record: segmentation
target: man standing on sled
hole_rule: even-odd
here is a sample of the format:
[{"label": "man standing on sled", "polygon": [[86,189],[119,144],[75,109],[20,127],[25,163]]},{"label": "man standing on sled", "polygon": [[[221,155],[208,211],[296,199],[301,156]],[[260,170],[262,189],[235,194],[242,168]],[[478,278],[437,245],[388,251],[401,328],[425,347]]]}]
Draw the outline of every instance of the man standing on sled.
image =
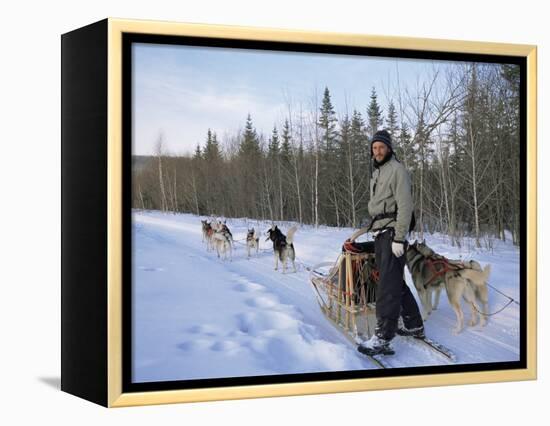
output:
[{"label": "man standing on sled", "polygon": [[[407,170],[396,158],[392,147],[391,136],[385,129],[375,133],[371,141],[371,155],[373,159],[374,169],[371,178],[368,210],[372,219],[368,229],[372,231],[375,238],[375,258],[379,273],[379,280],[377,288],[376,305],[377,324],[374,335],[367,341],[357,347],[360,352],[368,355],[385,354],[389,355],[394,353],[390,342],[396,334],[412,336],[421,338],[425,337],[423,322],[418,306],[404,279],[404,267],[406,262],[407,234],[414,227],[413,204],[410,178]],[[398,328],[398,320],[402,315],[404,328]]]}]

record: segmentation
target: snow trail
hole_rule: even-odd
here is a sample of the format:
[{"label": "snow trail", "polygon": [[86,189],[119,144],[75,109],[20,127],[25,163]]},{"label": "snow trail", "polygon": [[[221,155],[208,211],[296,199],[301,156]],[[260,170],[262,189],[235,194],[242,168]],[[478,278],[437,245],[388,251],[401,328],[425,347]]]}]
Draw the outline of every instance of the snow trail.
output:
[{"label": "snow trail", "polygon": [[[236,241],[245,240],[247,228],[253,226],[260,232],[260,253],[247,260],[244,244],[235,244],[232,261],[222,261],[202,243],[200,216],[137,211],[133,215],[133,382],[159,381],[368,369],[377,368],[366,358],[322,315],[309,282],[309,273],[301,266],[296,273],[275,271],[271,242],[265,242],[265,233],[271,223],[228,218],[227,223]],[[458,337],[451,334],[456,319],[443,294],[439,307],[425,323],[428,336],[455,351],[460,363],[510,361],[519,359],[519,308],[514,304],[491,320],[483,329],[467,327]],[[307,265],[336,259],[343,241],[352,233],[353,229],[299,227],[295,237],[297,259]],[[519,294],[519,254],[514,246],[503,244],[494,255],[485,252],[461,255],[473,256],[482,263],[490,262],[494,265],[491,283],[512,296]],[[392,367],[448,364],[448,360],[427,348],[397,336],[393,343],[397,354],[386,358]],[[445,244],[445,237],[436,235],[426,241],[434,250],[454,258],[461,256]],[[491,311],[498,307],[504,298],[490,293]],[[282,226],[283,233],[293,224],[289,223]],[[469,309],[463,305],[464,313],[469,316]],[[408,285],[412,285],[407,272]]]}]

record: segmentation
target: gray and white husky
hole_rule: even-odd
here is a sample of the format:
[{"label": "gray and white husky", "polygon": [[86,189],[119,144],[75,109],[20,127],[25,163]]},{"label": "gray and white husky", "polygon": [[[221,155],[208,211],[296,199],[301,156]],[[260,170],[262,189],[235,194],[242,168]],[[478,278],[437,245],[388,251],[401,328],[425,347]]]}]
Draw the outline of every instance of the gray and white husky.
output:
[{"label": "gray and white husky", "polygon": [[[449,302],[457,317],[457,323],[454,331],[455,335],[462,331],[464,324],[464,316],[461,306],[461,298],[470,305],[471,311],[470,327],[476,325],[479,319],[481,327],[486,324],[487,319],[484,314],[488,312],[488,288],[487,284],[491,269],[489,264],[483,270],[478,262],[474,261],[463,262],[446,258],[436,253],[424,243],[416,241],[408,246],[406,254],[407,266],[410,272],[421,302],[423,310],[422,316],[425,320],[433,309],[437,309],[440,292],[444,286],[446,290]],[[437,300],[432,305],[432,296],[434,292]],[[443,268],[444,262],[448,263],[450,268]],[[440,266],[436,267],[434,261]]]},{"label": "gray and white husky", "polygon": [[250,258],[250,254],[251,250],[255,249],[257,255],[259,251],[259,237],[257,236],[254,228],[250,229],[247,229],[246,245],[247,249],[247,258]]},{"label": "gray and white husky", "polygon": [[231,235],[227,232],[223,230],[219,230],[213,232],[211,239],[213,244],[216,249],[218,258],[222,257],[223,261],[227,259],[227,252],[229,252],[230,260],[232,260],[232,243],[231,245],[232,240]]},{"label": "gray and white husky", "polygon": [[294,272],[296,272],[295,259],[295,251],[293,243],[294,235],[297,229],[295,225],[288,230],[286,237],[276,225],[273,225],[267,232],[268,237],[267,237],[266,241],[271,240],[273,243],[275,262],[275,270],[278,270],[278,265],[279,259],[283,264],[283,273],[287,272],[286,271],[287,260],[289,259],[292,261]]}]

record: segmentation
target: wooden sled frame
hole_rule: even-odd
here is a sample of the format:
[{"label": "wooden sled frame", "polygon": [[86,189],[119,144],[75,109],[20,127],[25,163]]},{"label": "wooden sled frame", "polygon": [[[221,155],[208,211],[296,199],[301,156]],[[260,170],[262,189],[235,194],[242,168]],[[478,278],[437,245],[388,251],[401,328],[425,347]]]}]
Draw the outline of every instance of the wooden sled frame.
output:
[{"label": "wooden sled frame", "polygon": [[[378,279],[378,272],[374,263],[375,253],[354,253],[345,251],[338,258],[328,273],[321,273],[318,269],[332,265],[328,262],[321,263],[312,268],[310,275],[310,281],[314,288],[321,309],[326,318],[344,334],[347,338],[356,343],[369,338],[373,335],[376,324],[376,311],[375,307],[376,299],[375,283]],[[349,239],[353,242],[359,236],[367,232],[365,227],[355,232]]]}]

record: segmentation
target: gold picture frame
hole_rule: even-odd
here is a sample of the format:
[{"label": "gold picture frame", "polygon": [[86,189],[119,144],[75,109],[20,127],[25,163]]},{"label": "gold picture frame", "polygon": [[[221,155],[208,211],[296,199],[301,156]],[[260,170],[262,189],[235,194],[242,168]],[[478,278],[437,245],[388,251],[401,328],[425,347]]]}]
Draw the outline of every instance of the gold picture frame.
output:
[{"label": "gold picture frame", "polygon": [[[205,24],[145,21],[110,18],[64,35],[62,39],[63,123],[63,257],[62,386],[63,390],[109,407],[313,394],[526,380],[534,380],[537,376],[536,308],[537,256],[537,167],[536,129],[537,115],[537,46],[526,45],[319,32]],[[123,178],[124,151],[123,146],[123,86],[129,82],[123,71],[124,49],[123,37],[128,34],[180,37],[194,37],[263,42],[336,46],[457,54],[496,55],[519,58],[525,61],[526,169],[526,249],[525,318],[525,368],[415,375],[398,375],[379,377],[192,388],[135,392],[125,392],[123,386],[123,341],[123,240],[123,200],[128,189]],[[104,184],[96,212],[86,213],[105,216],[95,231],[104,234],[101,240],[90,242],[90,247],[97,247],[106,256],[95,267],[103,270],[103,275],[89,280],[105,280],[94,287],[93,281],[82,282],[78,266],[88,264],[93,260],[70,249],[82,239],[79,226],[68,219],[71,214],[86,214],[70,187],[70,180],[78,182],[92,169],[96,173],[104,173],[105,181],[97,180],[97,185]],[[79,87],[90,84],[89,94],[100,89],[103,97],[98,108],[104,108],[101,124],[103,133],[87,142],[89,146],[104,145],[96,155],[105,163],[98,170],[77,152],[78,122],[73,116],[79,107],[72,96],[82,96]],[[78,72],[86,61],[92,61],[103,74],[97,87]],[[106,322],[94,323],[93,318],[81,319],[77,311],[88,301]],[[101,341],[87,358],[83,357],[85,347]],[[102,60],[100,65],[91,52],[95,48]],[[82,341],[82,335],[93,331],[89,341]],[[80,161],[80,167],[74,167],[76,161]]]}]

